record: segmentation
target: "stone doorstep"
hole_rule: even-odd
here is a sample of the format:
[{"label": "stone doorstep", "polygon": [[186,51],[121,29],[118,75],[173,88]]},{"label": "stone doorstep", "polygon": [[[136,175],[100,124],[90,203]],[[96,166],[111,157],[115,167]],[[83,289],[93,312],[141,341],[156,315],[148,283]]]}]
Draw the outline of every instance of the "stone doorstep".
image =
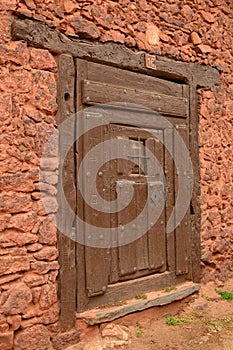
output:
[{"label": "stone doorstep", "polygon": [[145,294],[147,298],[142,300],[137,300],[133,299],[127,300],[125,305],[110,307],[104,309],[98,308],[89,310],[81,313],[77,313],[77,319],[81,319],[85,321],[88,325],[93,325],[112,321],[116,319],[124,316],[131,313],[144,310],[151,307],[167,305],[168,304],[182,299],[200,290],[200,285],[192,282],[186,282],[176,286],[176,289],[169,292],[162,291],[150,292]]}]

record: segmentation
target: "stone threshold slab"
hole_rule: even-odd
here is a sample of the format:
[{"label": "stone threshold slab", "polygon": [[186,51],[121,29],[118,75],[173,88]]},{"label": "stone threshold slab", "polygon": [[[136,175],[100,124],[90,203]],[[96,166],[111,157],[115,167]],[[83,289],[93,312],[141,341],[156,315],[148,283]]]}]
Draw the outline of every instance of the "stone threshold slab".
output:
[{"label": "stone threshold slab", "polygon": [[160,291],[145,293],[144,299],[140,300],[134,299],[126,300],[124,305],[108,307],[106,308],[98,308],[86,311],[81,313],[77,313],[77,319],[83,319],[89,325],[93,325],[106,322],[109,322],[126,315],[132,313],[156,306],[162,306],[182,299],[194,293],[199,291],[201,285],[191,282],[187,282],[175,286],[175,289],[169,292],[165,292],[164,290]]}]

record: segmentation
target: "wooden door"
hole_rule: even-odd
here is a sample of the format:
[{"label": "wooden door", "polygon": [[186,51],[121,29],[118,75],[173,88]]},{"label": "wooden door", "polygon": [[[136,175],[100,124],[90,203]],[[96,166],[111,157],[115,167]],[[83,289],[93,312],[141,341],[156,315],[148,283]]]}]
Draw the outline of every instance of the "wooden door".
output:
[{"label": "wooden door", "polygon": [[[174,163],[175,158],[180,156],[176,151],[175,142],[176,134],[171,126],[175,125],[188,147],[188,128],[189,122],[187,92],[185,85],[175,83],[81,60],[76,60],[77,70],[77,110],[81,111],[91,105],[98,106],[93,109],[87,109],[85,113],[80,113],[77,124],[77,133],[82,134],[76,147],[76,160],[77,174],[81,172],[81,177],[77,177],[78,201],[78,215],[82,220],[77,223],[77,237],[82,233],[83,241],[77,244],[77,303],[79,312],[94,307],[133,297],[137,294],[160,289],[166,286],[184,281],[188,273],[189,229],[189,209],[175,231],[166,233],[166,224],[170,215],[177,215],[173,211],[178,189],[177,174]],[[113,211],[100,210],[100,196],[104,203],[113,203]],[[133,112],[130,104],[125,110],[122,105],[114,105],[114,102],[135,103],[139,104]],[[167,117],[168,124],[160,120],[158,115],[154,116],[153,110]],[[105,115],[100,104],[109,104],[107,113]],[[126,208],[124,205],[130,197],[130,193],[134,193]],[[117,141],[120,146],[119,155],[116,151]],[[103,118],[104,122],[98,125],[98,118]],[[119,156],[124,147],[124,157]],[[93,149],[98,151],[90,156]],[[158,215],[154,221],[155,211]],[[91,227],[95,227],[94,233]]]}]

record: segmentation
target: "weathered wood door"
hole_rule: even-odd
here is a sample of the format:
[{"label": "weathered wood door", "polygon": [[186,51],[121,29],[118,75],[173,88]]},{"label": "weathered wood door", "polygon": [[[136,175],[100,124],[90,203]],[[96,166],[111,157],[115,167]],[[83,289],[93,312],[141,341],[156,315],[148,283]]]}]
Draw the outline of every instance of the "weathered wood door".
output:
[{"label": "weathered wood door", "polygon": [[[179,283],[187,277],[189,270],[189,208],[173,232],[166,232],[166,225],[171,215],[176,219],[177,214],[173,210],[178,193],[179,182],[177,176],[187,176],[186,171],[180,175],[175,166],[176,157],[183,157],[176,148],[177,129],[188,149],[189,108],[187,86],[152,77],[77,59],[76,63],[77,71],[77,111],[81,111],[77,120],[77,132],[80,136],[76,146],[76,163],[78,203],[78,215],[81,219],[77,224],[77,237],[82,237],[81,242],[77,244],[77,303],[79,312],[94,307],[133,297],[137,294],[160,289],[168,285]],[[109,104],[104,110],[101,104]],[[137,103],[137,107],[128,104]],[[114,102],[122,102],[115,106]],[[107,206],[111,203],[111,211]]]}]

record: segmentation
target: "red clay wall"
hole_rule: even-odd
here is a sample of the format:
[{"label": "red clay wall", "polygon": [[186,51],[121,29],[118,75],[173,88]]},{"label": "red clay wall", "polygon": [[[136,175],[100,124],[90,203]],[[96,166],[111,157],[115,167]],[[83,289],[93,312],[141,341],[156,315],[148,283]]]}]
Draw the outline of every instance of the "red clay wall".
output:
[{"label": "red clay wall", "polygon": [[[48,349],[51,343],[50,337],[55,336],[58,331],[58,308],[56,279],[59,267],[57,259],[58,253],[56,246],[56,229],[47,217],[40,198],[38,167],[44,144],[56,126],[56,63],[54,58],[48,51],[27,47],[25,43],[11,41],[11,25],[13,12],[22,13],[52,23],[63,32],[99,40],[103,42],[110,40],[175,59],[206,64],[220,68],[223,85],[212,90],[200,91],[200,152],[201,168],[202,248],[203,282],[214,280],[222,281],[233,276],[233,237],[232,233],[233,219],[233,182],[232,153],[233,77],[232,73],[233,51],[233,10],[230,0],[179,0],[160,1],[138,0],[134,1],[68,0],[1,0],[0,5],[1,12],[0,29],[0,59],[1,67],[0,76],[1,174],[0,215],[0,288],[1,292],[0,341],[2,350],[14,349],[19,350]],[[45,167],[50,175],[43,185],[44,193],[51,205],[51,213],[55,213],[57,209],[56,199],[57,167],[56,149],[53,157]],[[57,339],[53,343],[54,348],[59,348]],[[71,337],[78,337],[74,332]]]}]

